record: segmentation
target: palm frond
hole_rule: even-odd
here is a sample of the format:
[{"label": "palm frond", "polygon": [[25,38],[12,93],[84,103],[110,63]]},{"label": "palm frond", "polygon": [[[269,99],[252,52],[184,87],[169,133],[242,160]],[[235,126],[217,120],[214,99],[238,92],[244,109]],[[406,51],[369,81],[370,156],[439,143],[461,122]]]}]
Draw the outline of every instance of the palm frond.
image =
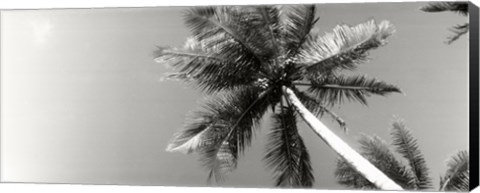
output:
[{"label": "palm frond", "polygon": [[271,66],[269,70],[270,71],[275,68],[274,66],[278,66],[280,62],[279,62],[278,58],[279,55],[283,55],[282,47],[280,46],[278,38],[277,38],[280,25],[279,24],[279,13],[280,13],[278,8],[274,6],[258,6],[257,9],[261,14],[264,22],[265,23],[266,31],[268,31],[269,38],[268,40],[271,45],[270,47],[271,47],[273,52],[271,56],[271,58],[273,62],[273,66],[269,65]]},{"label": "palm frond", "polygon": [[228,171],[235,169],[238,153],[243,152],[244,148],[249,145],[253,135],[253,131],[270,104],[267,93],[257,88],[244,88],[225,93],[219,94],[219,96],[208,101],[205,105],[203,110],[194,113],[190,122],[184,131],[178,133],[166,150],[175,151],[188,153],[193,152],[199,152],[205,165],[218,180]]},{"label": "palm frond", "polygon": [[469,32],[469,23],[466,23],[462,25],[457,25],[453,27],[450,31],[452,31],[454,34],[448,37],[447,42],[445,43],[450,44],[452,43],[458,39],[463,35]]},{"label": "palm frond", "polygon": [[318,20],[318,18],[315,18],[315,5],[294,5],[290,6],[286,6],[282,9],[281,13],[282,17],[282,26],[284,26],[284,42],[286,49],[287,56],[288,58],[296,55],[304,43],[309,37],[310,32],[313,27]]},{"label": "palm frond", "polygon": [[465,151],[459,151],[448,160],[447,165],[448,168],[444,177],[441,178],[440,187],[440,191],[469,191],[469,156],[468,152],[464,150]]},{"label": "palm frond", "polygon": [[270,6],[255,6],[257,10],[257,11],[261,13],[264,21],[267,25],[272,27],[273,30],[278,30],[278,28],[280,24],[280,6],[277,6],[274,5]]},{"label": "palm frond", "polygon": [[200,153],[202,155],[201,160],[204,164],[205,167],[209,170],[208,179],[209,185],[213,179],[217,182],[221,182],[225,180],[228,173],[234,170],[237,166],[237,162],[239,154],[238,149],[237,138],[233,137],[227,133],[227,134],[223,136],[223,141],[212,146],[207,147],[202,149]]},{"label": "palm frond", "polygon": [[357,101],[363,104],[367,105],[367,100],[366,98],[373,94],[377,95],[384,96],[390,93],[396,92],[401,93],[401,90],[397,87],[376,79],[370,79],[365,76],[351,76],[347,77],[345,76],[339,75],[337,76],[330,76],[325,78],[319,77],[321,78],[312,79],[310,87],[309,86],[308,91],[312,93],[316,96],[318,100],[325,104],[332,105],[336,103],[341,103],[346,100],[353,101]]},{"label": "palm frond", "polygon": [[278,53],[278,48],[276,34],[278,30],[278,9],[274,6],[247,6],[245,7],[237,7],[238,9],[234,8],[226,13],[234,16],[232,21],[236,23],[229,23],[228,25],[233,29],[242,34],[245,38],[246,43],[251,47],[256,55],[261,59],[259,60],[265,62],[262,64],[268,66],[270,60],[274,59]]},{"label": "palm frond", "polygon": [[235,115],[228,116],[230,120],[228,129],[228,133],[224,133],[214,146],[210,146],[201,150],[201,159],[206,167],[210,170],[209,177],[209,181],[214,178],[217,182],[221,182],[227,174],[236,168],[238,155],[243,152],[246,146],[250,145],[251,140],[254,128],[258,125],[261,118],[268,108],[267,106],[271,104],[268,97],[268,91],[264,91],[259,94],[257,93],[243,97],[242,105],[234,107],[237,112]]},{"label": "palm frond", "polygon": [[265,61],[273,55],[272,45],[267,36],[268,32],[264,22],[261,18],[261,14],[255,12],[255,9],[250,7],[224,6],[206,7],[194,8],[187,12],[185,16],[187,25],[191,29],[194,36],[198,41],[203,42],[206,48],[217,47],[220,52],[217,54],[230,59],[240,67],[249,68],[260,69]]},{"label": "palm frond", "polygon": [[274,49],[277,54],[278,52],[279,46],[277,42],[278,41],[276,36],[280,26],[279,22],[279,18],[280,10],[275,6],[257,6],[256,8],[259,13],[261,14],[263,21],[262,23],[264,24],[269,38],[269,40],[272,44],[272,48]]},{"label": "palm frond", "polygon": [[196,7],[189,10],[185,13],[185,20],[188,27],[190,27],[192,34],[200,41],[210,38],[219,38],[219,36],[228,36],[234,39],[226,39],[231,41],[235,41],[241,44],[244,48],[249,49],[248,45],[245,41],[242,35],[230,28],[226,22],[230,20],[233,15],[226,13],[227,7]]},{"label": "palm frond", "polygon": [[338,69],[354,69],[358,64],[367,61],[368,51],[383,45],[386,44],[386,38],[393,34],[395,30],[393,26],[387,21],[383,21],[377,24],[372,20],[369,21],[352,27],[345,25],[339,25],[334,28],[332,33],[328,33],[315,39],[311,39],[307,41],[298,58],[300,62],[308,65],[305,72],[308,76],[315,77],[322,74],[328,74],[332,71]]},{"label": "palm frond", "polygon": [[395,157],[393,153],[388,147],[388,146],[383,140],[378,137],[368,137],[364,136],[360,141],[360,144],[362,144],[362,154],[381,170],[389,177],[405,189],[413,189],[413,184],[410,183],[414,178],[412,171],[404,164]]},{"label": "palm frond", "polygon": [[[168,146],[166,150],[172,152],[177,152],[190,153],[214,144],[218,141],[218,139],[227,134],[232,120],[227,116],[233,116],[239,113],[235,109],[237,105],[244,105],[238,102],[239,98],[235,98],[234,93],[231,94],[217,94],[220,95],[207,101],[206,101],[203,108],[194,112],[188,117],[187,124],[185,125],[185,129],[175,134],[175,136]],[[235,103],[229,103],[231,102],[237,102]]]},{"label": "palm frond", "polygon": [[[412,179],[413,175],[404,164],[397,160],[384,141],[377,137],[371,137],[363,136],[359,141],[361,145],[362,151],[362,155],[383,172],[390,178],[400,185],[405,189],[411,189],[411,184],[408,183]],[[343,185],[354,188],[373,189],[378,189],[374,184],[370,182],[359,173],[344,160],[339,158],[337,161],[337,167],[335,173],[338,182]]]},{"label": "palm frond", "polygon": [[168,67],[172,68],[177,72],[167,74],[168,79],[173,79],[182,80],[188,83],[191,83],[208,93],[211,93],[223,90],[229,90],[240,86],[252,84],[257,78],[253,76],[252,69],[242,68],[236,68],[237,64],[228,59],[225,59],[218,55],[219,51],[214,48],[207,49],[202,46],[201,43],[190,37],[186,42],[184,48],[165,48],[159,47],[158,51],[156,51],[156,62],[164,64]]},{"label": "palm frond", "polygon": [[468,15],[468,2],[463,2],[457,1],[455,2],[433,2],[426,5],[420,8],[420,10],[427,12],[438,12],[449,11],[458,13],[462,15]]},{"label": "palm frond", "polygon": [[[154,61],[158,63],[164,64],[168,68],[172,68],[177,69],[182,71],[194,71],[199,68],[203,64],[200,62],[209,63],[217,63],[219,64],[224,63],[228,63],[229,61],[214,55],[215,49],[206,50],[199,41],[196,40],[192,37],[188,37],[183,46],[179,48],[174,48],[157,46],[158,50],[155,50],[154,57],[155,57]],[[190,61],[194,59],[202,59],[198,62]]]},{"label": "palm frond", "polygon": [[296,90],[294,90],[296,95],[299,99],[305,106],[308,110],[317,116],[324,117],[322,116],[326,113],[327,114],[338,123],[340,127],[344,129],[345,132],[347,129],[346,123],[342,118],[322,104],[321,102],[317,100],[313,97],[308,94],[307,93]]},{"label": "palm frond", "polygon": [[348,162],[341,158],[337,158],[336,164],[335,175],[337,183],[346,187],[358,189],[365,189],[374,190],[378,189],[374,184],[369,181],[353,168]]},{"label": "palm frond", "polygon": [[[441,12],[448,11],[457,13],[464,16],[468,16],[468,2],[462,2],[458,1],[456,2],[433,2],[426,5],[420,8],[420,10],[427,12]],[[457,25],[450,29],[453,33],[454,34],[448,37],[446,42],[447,44],[451,44],[469,31],[469,25],[470,24],[466,23],[462,25]]]},{"label": "palm frond", "polygon": [[396,147],[397,152],[401,154],[404,158],[408,160],[410,168],[412,171],[414,178],[412,184],[414,185],[414,189],[419,190],[431,188],[432,186],[430,177],[428,176],[429,170],[427,166],[424,158],[418,146],[416,139],[412,135],[410,131],[406,127],[402,121],[398,119],[393,124],[392,132],[391,133],[393,140],[392,144]]},{"label": "palm frond", "polygon": [[291,107],[281,107],[281,113],[274,115],[275,122],[272,131],[269,135],[269,142],[267,146],[267,153],[264,159],[266,162],[269,168],[273,169],[276,186],[291,187],[311,187],[314,181],[309,155],[301,137],[298,133],[297,128],[295,110]]}]

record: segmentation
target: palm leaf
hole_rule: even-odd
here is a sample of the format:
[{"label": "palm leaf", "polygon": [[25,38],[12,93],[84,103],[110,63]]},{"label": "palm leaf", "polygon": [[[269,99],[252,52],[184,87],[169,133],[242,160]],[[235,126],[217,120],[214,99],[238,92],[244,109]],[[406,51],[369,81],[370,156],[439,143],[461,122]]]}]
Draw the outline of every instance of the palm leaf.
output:
[{"label": "palm leaf", "polygon": [[406,127],[401,120],[396,120],[393,124],[392,132],[391,133],[393,140],[392,144],[396,147],[397,152],[401,154],[404,158],[408,160],[410,168],[414,174],[414,178],[412,184],[414,185],[414,189],[419,190],[431,188],[432,186],[430,177],[428,176],[429,170],[427,166],[424,158],[418,146],[416,139],[414,139],[410,131]]},{"label": "palm leaf", "polygon": [[438,12],[449,11],[458,13],[462,15],[468,15],[468,2],[461,2],[457,1],[459,2],[433,2],[426,5],[420,8],[420,10],[427,12]]},{"label": "palm leaf", "polygon": [[440,187],[440,191],[469,191],[469,156],[467,151],[460,151],[454,155],[448,160],[447,164],[448,168],[445,176],[441,178]]},{"label": "palm leaf", "polygon": [[313,93],[322,103],[332,105],[336,103],[341,103],[346,100],[351,101],[357,101],[363,104],[367,104],[367,98],[373,94],[377,95],[384,96],[390,93],[396,92],[401,93],[401,90],[397,87],[375,79],[370,79],[365,76],[350,76],[348,77],[340,75],[335,77],[331,76],[324,78],[317,78],[312,80],[308,91]]},{"label": "palm leaf", "polygon": [[318,20],[318,18],[315,18],[315,5],[293,5],[291,6],[285,6],[281,13],[282,17],[282,26],[284,26],[283,32],[284,36],[286,51],[287,55],[291,57],[296,55],[301,47],[304,43],[309,37],[310,32],[313,27]]},{"label": "palm leaf", "polygon": [[317,100],[313,97],[306,93],[301,91],[295,90],[295,93],[299,99],[305,106],[307,109],[318,116],[322,117],[325,113],[327,114],[338,123],[340,127],[342,127],[345,131],[347,130],[346,123],[342,118],[322,104],[321,102]]},{"label": "palm leaf", "polygon": [[237,87],[250,84],[258,78],[253,76],[252,69],[244,68],[236,68],[237,64],[230,60],[222,58],[219,54],[221,51],[214,47],[208,49],[201,45],[203,44],[192,38],[189,38],[186,42],[183,48],[159,48],[157,52],[155,61],[166,65],[172,68],[177,72],[173,73],[168,73],[167,78],[172,79],[183,80],[193,84],[208,93],[212,93],[217,91],[233,89]]},{"label": "palm leaf", "polygon": [[211,170],[212,176],[218,177],[217,180],[222,180],[221,176],[227,172],[236,168],[236,161],[239,152],[243,152],[244,148],[249,145],[251,140],[254,129],[267,109],[269,103],[266,92],[256,88],[244,88],[223,94],[219,94],[219,96],[210,100],[205,104],[204,109],[193,114],[192,120],[183,132],[178,133],[166,150],[189,153],[195,151],[201,154],[206,167]]},{"label": "palm leaf", "polygon": [[451,30],[454,34],[448,37],[447,39],[448,39],[446,43],[449,44],[453,43],[455,41],[461,37],[463,35],[469,32],[469,23],[466,23],[462,25],[457,25],[452,28]]},{"label": "palm leaf", "polygon": [[201,41],[210,38],[214,38],[223,35],[227,35],[233,38],[233,40],[241,44],[245,48],[249,48],[246,42],[244,41],[243,36],[227,26],[227,22],[228,22],[231,16],[225,10],[228,8],[224,7],[197,7],[187,11],[185,15],[185,20],[188,27],[190,27],[192,34]]},{"label": "palm leaf", "polygon": [[[411,171],[402,163],[396,159],[396,158],[384,141],[377,137],[371,137],[363,136],[360,140],[362,151],[362,155],[383,172],[390,178],[400,185],[405,189],[412,189],[412,185],[409,183],[413,177]],[[348,187],[368,189],[378,189],[374,184],[370,182],[359,173],[344,160],[339,158],[337,161],[337,167],[335,172],[337,180],[339,183]]]},{"label": "palm leaf", "polygon": [[275,53],[276,54],[278,54],[278,49],[279,51],[280,47],[277,41],[277,33],[279,29],[279,16],[280,12],[278,8],[274,6],[259,6],[255,9],[261,14],[263,22],[262,23],[266,29],[268,36],[269,40],[268,40],[271,44],[270,48],[271,47]]},{"label": "palm leaf", "polygon": [[210,184],[213,179],[217,182],[221,182],[221,181],[225,180],[227,174],[236,169],[238,156],[239,155],[237,143],[237,138],[232,137],[228,134],[223,137],[222,142],[218,143],[213,146],[211,146],[204,148],[200,152],[202,156],[201,159],[205,167],[209,169],[208,181]]},{"label": "palm leaf", "polygon": [[[448,11],[457,13],[464,16],[468,16],[468,2],[432,2],[420,8],[420,10],[427,12],[441,12]],[[454,34],[448,37],[446,42],[447,44],[451,44],[469,31],[469,25],[470,24],[466,23],[462,25],[457,25],[450,29]]]},{"label": "palm leaf", "polygon": [[236,168],[238,155],[243,152],[246,146],[250,145],[251,139],[253,136],[253,129],[258,125],[261,118],[266,111],[270,102],[268,98],[268,91],[264,91],[259,94],[254,92],[243,96],[242,99],[242,105],[235,107],[236,115],[228,116],[230,120],[228,129],[228,133],[224,133],[218,141],[212,146],[202,149],[200,153],[202,157],[201,159],[206,167],[210,170],[209,176],[209,180],[214,179],[218,182],[222,181],[228,173]]},{"label": "palm leaf", "polygon": [[237,102],[237,99],[233,98],[233,94],[224,94],[226,95],[221,95],[206,102],[203,109],[192,113],[189,118],[188,122],[185,127],[186,129],[180,132],[176,133],[174,138],[168,146],[166,150],[172,152],[177,152],[190,153],[198,150],[204,147],[214,145],[216,141],[227,133],[228,133],[231,120],[228,116],[234,116],[238,113],[235,109],[235,105],[243,105],[238,103],[232,104],[228,102]]},{"label": "palm leaf", "polygon": [[269,65],[271,60],[275,59],[278,54],[278,47],[276,33],[278,30],[278,9],[274,6],[247,6],[243,7],[233,7],[228,13],[234,15],[233,19],[227,25],[234,29],[245,37],[245,41],[259,58],[259,60],[263,62],[262,65]]},{"label": "palm leaf", "polygon": [[238,7],[234,6],[228,7],[218,6],[220,7],[214,7],[194,8],[187,12],[185,16],[187,25],[191,28],[193,34],[196,39],[204,43],[207,48],[216,47],[221,51],[219,55],[232,60],[240,67],[259,69],[265,58],[272,55],[272,50],[267,40],[265,27],[259,18],[260,14],[252,14],[252,8],[246,7]]},{"label": "palm leaf", "polygon": [[215,55],[216,49],[212,49],[208,50],[204,49],[200,42],[191,37],[186,40],[182,48],[177,48],[161,47],[157,46],[157,49],[154,54],[155,58],[155,62],[163,64],[168,68],[172,68],[181,72],[195,72],[198,68],[202,67],[202,63],[214,63],[218,65],[230,62]]},{"label": "palm leaf", "polygon": [[391,35],[395,30],[393,26],[387,21],[383,21],[377,24],[372,20],[353,27],[346,25],[339,25],[334,28],[332,33],[328,33],[315,39],[311,39],[307,41],[298,58],[300,63],[308,64],[305,73],[312,78],[322,74],[327,74],[336,69],[354,69],[358,64],[366,61],[369,49],[370,50],[386,44],[386,38]]},{"label": "palm leaf", "polygon": [[377,189],[377,187],[369,181],[358,172],[346,161],[344,159],[338,158],[336,162],[335,176],[336,178],[337,183],[346,187],[348,187],[358,189]]},{"label": "palm leaf", "polygon": [[406,189],[412,189],[413,185],[410,183],[414,177],[412,172],[409,168],[396,158],[392,151],[388,147],[388,146],[383,140],[378,137],[368,137],[364,136],[360,141],[360,144],[362,144],[362,154],[381,170],[388,176],[393,180]]},{"label": "palm leaf", "polygon": [[314,181],[309,155],[301,137],[298,133],[296,123],[295,110],[291,107],[282,107],[281,113],[274,115],[275,123],[271,133],[269,135],[269,142],[267,146],[267,153],[264,159],[266,162],[269,168],[273,169],[276,186],[291,187],[311,187]]},{"label": "palm leaf", "polygon": [[280,64],[279,58],[278,56],[283,54],[282,48],[279,43],[278,37],[279,27],[280,27],[279,22],[279,16],[280,10],[275,6],[257,6],[256,11],[260,13],[263,21],[263,27],[266,29],[260,31],[266,31],[268,35],[264,37],[268,39],[264,44],[271,48],[272,53],[267,56],[267,58],[271,59],[274,63],[269,63],[268,72],[274,71],[273,69]]}]

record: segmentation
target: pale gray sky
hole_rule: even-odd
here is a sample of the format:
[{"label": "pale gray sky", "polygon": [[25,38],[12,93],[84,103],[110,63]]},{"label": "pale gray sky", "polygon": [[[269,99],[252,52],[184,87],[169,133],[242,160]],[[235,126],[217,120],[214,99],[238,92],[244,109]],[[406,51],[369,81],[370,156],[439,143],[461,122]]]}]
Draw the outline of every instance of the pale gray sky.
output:
[{"label": "pale gray sky", "polygon": [[[156,45],[180,46],[189,34],[182,21],[182,8],[109,8],[105,9],[83,9],[3,11],[1,17],[1,65],[2,109],[1,164],[2,180],[20,182],[159,185],[205,186],[207,174],[195,156],[164,152],[172,134],[181,128],[187,111],[196,109],[201,93],[178,82],[159,81],[166,68],[152,61],[152,53]],[[436,186],[439,177],[445,170],[445,159],[458,150],[468,149],[468,41],[466,36],[451,45],[442,43],[449,34],[448,27],[465,22],[467,18],[450,13],[427,14],[417,9],[424,3],[371,3],[367,4],[318,4],[319,21],[317,26],[320,31],[329,31],[338,23],[356,24],[371,19],[392,21],[398,31],[390,40],[388,45],[372,52],[372,61],[361,66],[358,71],[400,86],[407,94],[371,98],[368,108],[357,104],[346,104],[335,110],[349,123],[350,133],[344,134],[329,118],[324,121],[351,145],[356,146],[356,140],[360,133],[378,135],[389,142],[389,129],[394,115],[404,118],[418,140]],[[246,187],[272,187],[271,173],[261,162],[268,127],[263,127],[241,160],[238,168],[223,185]],[[316,179],[315,188],[339,189],[333,177],[336,155],[303,124],[300,131],[310,152]]]}]

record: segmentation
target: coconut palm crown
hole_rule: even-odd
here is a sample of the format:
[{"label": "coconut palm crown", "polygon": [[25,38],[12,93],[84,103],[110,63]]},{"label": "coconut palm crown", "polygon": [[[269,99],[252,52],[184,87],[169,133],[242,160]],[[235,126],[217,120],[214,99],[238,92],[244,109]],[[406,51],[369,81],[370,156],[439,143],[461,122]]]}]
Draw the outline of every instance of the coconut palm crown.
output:
[{"label": "coconut palm crown", "polygon": [[[387,20],[377,23],[373,20],[354,26],[350,26],[342,24],[335,27],[332,32],[323,35],[313,32],[313,27],[318,20],[315,16],[316,8],[312,5],[300,5],[296,6],[237,6],[195,7],[185,12],[185,21],[192,34],[183,47],[178,48],[160,47],[157,53],[156,61],[172,67],[175,72],[168,75],[169,78],[181,80],[201,89],[209,96],[201,108],[191,113],[184,129],[176,134],[166,150],[188,153],[195,152],[199,154],[204,165],[209,171],[209,179],[220,181],[230,172],[236,168],[238,158],[251,142],[253,134],[267,112],[271,111],[274,123],[268,138],[267,150],[264,160],[273,171],[276,186],[311,187],[314,182],[314,176],[308,151],[298,131],[297,122],[299,116],[309,123],[302,108],[306,108],[316,116],[328,115],[345,128],[345,122],[329,109],[345,101],[355,101],[367,105],[367,97],[374,95],[386,95],[393,92],[400,92],[399,88],[376,79],[360,75],[346,76],[342,71],[356,69],[358,65],[368,60],[368,51],[386,44],[386,38],[394,33],[394,28]],[[325,141],[331,138],[319,135]],[[328,144],[333,147],[338,141]]]}]

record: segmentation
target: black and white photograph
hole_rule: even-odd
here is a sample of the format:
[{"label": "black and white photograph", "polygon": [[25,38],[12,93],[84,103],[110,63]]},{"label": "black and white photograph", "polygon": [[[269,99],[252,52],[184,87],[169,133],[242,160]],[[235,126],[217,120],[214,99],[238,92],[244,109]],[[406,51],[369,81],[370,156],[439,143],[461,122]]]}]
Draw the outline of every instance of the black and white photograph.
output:
[{"label": "black and white photograph", "polygon": [[[470,192],[478,183],[478,159],[478,6],[468,1],[420,1],[416,2],[374,2],[297,4],[219,5],[28,9],[1,10],[0,21],[1,108],[0,147],[0,179],[2,183],[145,186],[281,189]],[[477,50],[476,64],[471,63],[472,49]],[[476,81],[476,95],[472,95],[472,80]],[[476,24],[469,20],[472,14],[477,17]],[[470,173],[470,159],[474,170]]]}]

